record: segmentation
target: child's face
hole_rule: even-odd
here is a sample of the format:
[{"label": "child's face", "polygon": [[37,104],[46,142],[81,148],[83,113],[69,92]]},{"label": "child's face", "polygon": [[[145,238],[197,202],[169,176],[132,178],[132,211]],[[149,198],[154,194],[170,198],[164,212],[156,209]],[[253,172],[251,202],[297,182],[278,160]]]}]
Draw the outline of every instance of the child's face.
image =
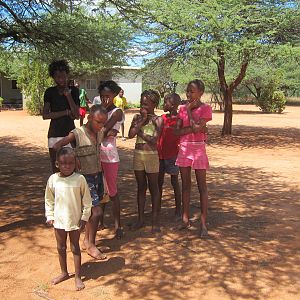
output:
[{"label": "child's face", "polygon": [[75,160],[75,156],[71,154],[66,154],[59,157],[57,162],[57,166],[60,171],[61,175],[65,177],[69,176],[74,172],[75,168],[76,161]]},{"label": "child's face", "polygon": [[55,71],[53,77],[54,80],[57,85],[57,86],[62,87],[66,87],[68,82],[68,77],[66,72],[64,71]]},{"label": "child's face", "polygon": [[113,103],[113,99],[115,98],[116,94],[110,90],[109,89],[105,89],[100,92],[100,98],[103,106],[106,108],[110,107]]},{"label": "child's face", "polygon": [[144,109],[149,113],[153,113],[155,108],[155,104],[148,98],[145,95],[141,100],[141,108]]},{"label": "child's face", "polygon": [[88,122],[89,122],[94,133],[96,133],[100,131],[104,126],[107,120],[107,115],[102,113],[98,111],[91,115],[91,113],[88,117]]},{"label": "child's face", "polygon": [[119,97],[121,97],[122,98],[124,94],[124,91],[122,89],[119,93]]},{"label": "child's face", "polygon": [[199,100],[203,94],[203,91],[200,90],[197,86],[198,85],[193,84],[189,84],[186,91],[186,95],[189,102],[196,101],[194,100]]},{"label": "child's face", "polygon": [[171,112],[175,110],[177,110],[178,105],[175,105],[172,100],[171,98],[166,98],[165,97],[164,102],[163,108],[164,112]]}]

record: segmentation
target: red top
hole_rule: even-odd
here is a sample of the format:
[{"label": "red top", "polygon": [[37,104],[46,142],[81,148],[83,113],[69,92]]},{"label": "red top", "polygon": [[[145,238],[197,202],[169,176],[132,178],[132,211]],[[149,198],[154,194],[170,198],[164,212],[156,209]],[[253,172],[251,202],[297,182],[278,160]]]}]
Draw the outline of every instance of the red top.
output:
[{"label": "red top", "polygon": [[181,136],[178,136],[174,135],[174,129],[176,125],[177,121],[177,116],[172,116],[168,117],[165,113],[161,116],[163,119],[164,123],[160,138],[159,139],[157,147],[158,149],[159,158],[162,159],[171,159],[177,157],[178,152],[178,148],[180,137]]}]

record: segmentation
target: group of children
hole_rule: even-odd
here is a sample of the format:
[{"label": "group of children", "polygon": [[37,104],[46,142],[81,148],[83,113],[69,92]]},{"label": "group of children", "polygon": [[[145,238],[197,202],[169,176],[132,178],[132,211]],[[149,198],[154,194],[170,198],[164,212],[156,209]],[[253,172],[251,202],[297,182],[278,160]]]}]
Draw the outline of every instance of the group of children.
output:
[{"label": "group of children", "polygon": [[[119,164],[119,157],[116,145],[116,137],[124,121],[124,112],[114,104],[114,99],[120,92],[121,88],[113,81],[100,82],[99,91],[101,104],[92,105],[87,123],[76,129],[67,118],[74,120],[79,114],[72,110],[74,103],[76,106],[76,92],[68,88],[66,82],[68,71],[66,61],[50,64],[49,71],[57,86],[46,90],[43,118],[51,120],[49,132],[61,118],[70,123],[69,132],[64,135],[55,136],[49,146],[49,151],[54,173],[48,180],[45,197],[47,224],[54,226],[61,271],[61,275],[51,282],[56,284],[69,278],[66,261],[66,240],[68,232],[75,265],[75,284],[77,291],[85,287],[80,277],[80,265],[81,257],[79,243],[80,232],[85,229],[84,247],[89,255],[97,259],[104,259],[105,255],[96,247],[96,234],[99,224],[103,225],[104,208],[109,198],[112,202],[116,238],[120,239],[123,235],[120,219],[120,204],[117,187],[117,180]],[[136,138],[133,161],[133,167],[137,184],[138,221],[131,226],[133,230],[144,227],[145,221],[144,212],[147,188],[149,188],[152,204],[152,232],[160,232],[160,212],[164,177],[165,173],[170,174],[175,196],[175,216],[182,219],[181,230],[191,227],[189,219],[189,208],[191,188],[191,169],[195,170],[201,205],[201,237],[207,237],[206,220],[207,216],[208,200],[206,182],[206,171],[208,167],[208,160],[205,149],[206,133],[206,124],[212,117],[211,107],[201,102],[204,86],[201,80],[194,80],[188,84],[186,93],[188,100],[186,104],[180,106],[181,100],[178,94],[169,94],[164,99],[164,114],[158,117],[154,112],[159,103],[160,97],[156,91],[146,90],[141,95],[140,112],[134,116],[128,134],[128,138]],[[60,95],[60,105],[57,104],[57,98],[46,96],[50,89],[55,89],[56,95]],[[182,178],[182,196],[178,180],[179,170]],[[57,111],[57,106],[61,107],[63,112]],[[52,134],[47,133],[50,140]]]}]

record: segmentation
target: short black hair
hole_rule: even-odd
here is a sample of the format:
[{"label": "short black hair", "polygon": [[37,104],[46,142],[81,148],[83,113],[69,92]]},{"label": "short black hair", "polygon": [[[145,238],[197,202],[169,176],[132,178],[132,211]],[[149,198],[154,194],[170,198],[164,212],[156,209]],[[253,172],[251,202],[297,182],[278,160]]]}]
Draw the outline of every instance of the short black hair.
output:
[{"label": "short black hair", "polygon": [[121,89],[121,88],[115,81],[111,80],[106,80],[108,81],[101,81],[98,88],[98,93],[100,94],[101,91],[105,89],[107,89],[111,91],[115,94],[118,95]]},{"label": "short black hair", "polygon": [[166,99],[170,99],[171,100],[173,104],[178,105],[176,106],[180,105],[181,101],[181,100],[180,96],[176,93],[169,93],[171,94],[167,94],[164,98],[166,101]]},{"label": "short black hair", "polygon": [[196,79],[191,81],[188,83],[188,86],[192,84],[196,85],[197,86],[199,90],[204,92],[205,90],[205,86],[203,82],[204,81],[198,80],[200,79]]},{"label": "short black hair", "polygon": [[99,113],[103,114],[107,115],[107,111],[105,107],[104,107],[100,104],[97,104],[93,105],[90,109],[90,115],[94,115],[97,112],[101,112]]},{"label": "short black hair", "polygon": [[157,91],[150,89],[148,90],[146,90],[142,92],[141,97],[141,101],[143,97],[149,98],[155,105],[156,108],[159,105],[160,97],[159,93]]},{"label": "short black hair", "polygon": [[51,62],[48,68],[49,76],[52,77],[53,77],[56,71],[65,71],[68,75],[70,72],[70,70],[68,62],[65,60],[55,60]]},{"label": "short black hair", "polygon": [[68,155],[73,155],[75,159],[76,154],[75,156],[75,152],[73,148],[69,147],[63,147],[59,149],[56,154],[56,161],[58,161],[61,156]]}]

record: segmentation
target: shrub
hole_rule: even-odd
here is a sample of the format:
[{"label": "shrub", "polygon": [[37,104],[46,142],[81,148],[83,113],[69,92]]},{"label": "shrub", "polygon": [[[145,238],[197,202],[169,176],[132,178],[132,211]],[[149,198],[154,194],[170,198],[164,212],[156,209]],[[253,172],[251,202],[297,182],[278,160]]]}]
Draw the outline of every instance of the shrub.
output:
[{"label": "shrub", "polygon": [[265,88],[261,94],[261,95],[257,100],[257,106],[263,111],[261,112],[272,113],[282,113],[285,107],[286,102],[286,98],[283,92],[278,90],[272,91],[274,90],[270,87],[266,87],[268,88]]}]

